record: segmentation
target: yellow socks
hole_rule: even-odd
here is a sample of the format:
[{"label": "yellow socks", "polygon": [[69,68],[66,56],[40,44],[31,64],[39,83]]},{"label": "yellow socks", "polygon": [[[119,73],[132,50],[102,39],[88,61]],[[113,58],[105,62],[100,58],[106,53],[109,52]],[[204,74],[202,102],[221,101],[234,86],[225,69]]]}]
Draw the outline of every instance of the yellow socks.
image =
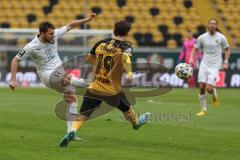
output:
[{"label": "yellow socks", "polygon": [[127,120],[131,122],[131,124],[135,125],[136,123],[137,125],[138,119],[137,115],[131,107],[128,111],[124,112],[124,115],[126,119]]},{"label": "yellow socks", "polygon": [[79,130],[86,121],[82,116],[78,116],[73,122],[72,126],[72,130],[77,131]]}]

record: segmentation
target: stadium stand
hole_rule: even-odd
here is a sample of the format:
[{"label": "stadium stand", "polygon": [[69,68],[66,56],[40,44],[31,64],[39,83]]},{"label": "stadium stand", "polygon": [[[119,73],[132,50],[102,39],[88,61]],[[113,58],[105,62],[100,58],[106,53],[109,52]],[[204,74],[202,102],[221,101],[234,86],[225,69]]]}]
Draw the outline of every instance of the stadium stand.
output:
[{"label": "stadium stand", "polygon": [[[81,28],[100,29],[112,29],[114,22],[121,19],[125,19],[132,23],[132,30],[128,39],[133,43],[134,46],[143,46],[166,47],[172,48],[181,47],[183,39],[186,35],[189,28],[197,35],[198,35],[206,31],[205,27],[206,21],[202,20],[196,7],[193,0],[100,0],[89,0],[87,6],[88,10],[98,13],[98,18],[96,19],[85,27],[81,25]],[[0,18],[0,28],[37,28],[39,23],[43,21],[50,21],[57,26],[61,26],[73,19],[83,18],[86,10],[84,9],[85,5],[83,1],[75,0],[21,0],[23,1],[15,0],[0,0],[0,7],[1,11]],[[237,37],[240,43],[240,36],[236,27],[232,29],[233,35]],[[219,3],[219,7],[224,5],[223,3]],[[222,0],[216,0],[217,3]],[[228,16],[224,14],[224,18]],[[228,24],[232,26],[230,22]]]},{"label": "stadium stand", "polygon": [[234,41],[238,48],[239,47],[240,47],[240,10],[240,1],[238,0],[213,0],[213,2],[215,5],[220,16],[221,16],[222,20],[225,24],[227,29],[232,37]]}]

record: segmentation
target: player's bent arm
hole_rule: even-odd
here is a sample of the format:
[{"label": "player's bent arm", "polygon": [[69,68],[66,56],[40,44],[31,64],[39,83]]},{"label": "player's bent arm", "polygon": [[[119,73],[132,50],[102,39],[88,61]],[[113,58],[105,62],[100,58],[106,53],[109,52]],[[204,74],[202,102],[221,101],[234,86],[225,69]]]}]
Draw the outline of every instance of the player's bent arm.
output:
[{"label": "player's bent arm", "polygon": [[191,53],[189,63],[192,64],[193,64],[193,57],[195,56],[198,49],[194,47]]},{"label": "player's bent arm", "polygon": [[133,76],[132,69],[131,59],[129,55],[125,53],[124,52],[122,58],[122,62],[125,72],[126,72],[128,77],[132,77]]},{"label": "player's bent arm", "polygon": [[126,84],[124,85],[132,85],[133,81],[133,77],[132,68],[130,55],[126,53],[123,53],[122,60],[123,67],[127,75],[126,78]]},{"label": "player's bent arm", "polygon": [[74,20],[69,23],[65,26],[67,26],[67,29],[68,31],[74,28],[78,27],[82,24],[83,24],[92,20],[96,15],[95,13],[90,13],[90,15],[86,18],[78,20]]},{"label": "player's bent arm", "polygon": [[9,84],[10,88],[13,90],[15,90],[16,86],[17,88],[16,75],[17,71],[20,60],[16,57],[14,57],[11,63],[11,80]]},{"label": "player's bent arm", "polygon": [[179,60],[178,59],[179,62],[183,60],[185,56],[185,46],[180,53]]},{"label": "player's bent arm", "polygon": [[229,66],[228,61],[230,57],[231,52],[229,47],[227,48],[226,49],[225,53],[225,57],[224,61],[223,66],[222,66],[224,70],[227,70]]},{"label": "player's bent arm", "polygon": [[86,61],[91,64],[94,65],[96,61],[96,56],[91,54],[88,54],[86,58]]},{"label": "player's bent arm", "polygon": [[225,56],[224,63],[228,63],[228,61],[230,57],[231,53],[231,49],[228,47],[227,49],[226,47]]},{"label": "player's bent arm", "polygon": [[11,73],[12,77],[11,75],[11,80],[15,80],[16,82],[16,75],[18,67],[18,65],[20,61],[18,58],[14,57],[11,63]]}]

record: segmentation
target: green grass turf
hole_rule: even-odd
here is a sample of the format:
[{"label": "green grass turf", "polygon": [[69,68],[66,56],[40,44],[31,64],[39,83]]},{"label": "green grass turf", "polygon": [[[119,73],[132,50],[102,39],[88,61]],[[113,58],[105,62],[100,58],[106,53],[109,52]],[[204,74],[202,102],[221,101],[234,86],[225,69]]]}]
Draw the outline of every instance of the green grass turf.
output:
[{"label": "green grass turf", "polygon": [[[90,121],[80,130],[79,135],[85,140],[81,142],[72,142],[68,148],[59,148],[59,141],[65,133],[65,123],[57,118],[54,113],[54,105],[61,99],[60,95],[48,89],[19,89],[15,93],[5,88],[0,88],[0,160],[79,160],[94,160],[98,159],[107,160],[133,160],[137,159],[158,160],[177,160],[181,159],[194,160],[213,159],[220,160],[240,160],[240,112],[239,89],[219,89],[220,105],[218,109],[213,108],[210,95],[208,101],[209,115],[202,117],[196,117],[195,113],[200,110],[198,102],[198,90],[176,89],[165,95],[152,98],[138,99],[135,109],[138,112],[150,111],[154,116],[152,121],[138,131],[132,130],[131,126],[123,120],[120,112],[115,110],[104,116],[95,120]],[[181,117],[184,114],[185,118]]]}]

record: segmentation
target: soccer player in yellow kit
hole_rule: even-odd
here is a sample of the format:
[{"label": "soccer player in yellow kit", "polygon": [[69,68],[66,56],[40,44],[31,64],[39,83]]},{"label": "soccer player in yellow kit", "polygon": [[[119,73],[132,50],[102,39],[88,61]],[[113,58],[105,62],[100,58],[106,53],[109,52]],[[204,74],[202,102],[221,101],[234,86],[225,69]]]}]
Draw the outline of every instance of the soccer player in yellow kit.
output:
[{"label": "soccer player in yellow kit", "polygon": [[130,31],[131,27],[130,23],[124,20],[122,20],[115,23],[114,28],[114,34],[113,38],[104,39],[96,43],[92,49],[87,57],[87,62],[93,65],[93,78],[84,96],[79,115],[76,118],[73,123],[71,131],[66,135],[62,139],[60,143],[60,147],[66,147],[68,143],[72,140],[76,133],[80,128],[88,119],[97,107],[104,101],[111,106],[117,107],[123,113],[125,117],[132,125],[134,129],[137,129],[143,125],[147,123],[150,117],[150,113],[148,112],[138,117],[137,116],[132,108],[131,108],[127,98],[122,90],[121,81],[124,71],[126,74],[126,82],[131,85],[133,78],[131,63],[131,57],[133,50],[129,42],[125,41],[129,31]]}]

